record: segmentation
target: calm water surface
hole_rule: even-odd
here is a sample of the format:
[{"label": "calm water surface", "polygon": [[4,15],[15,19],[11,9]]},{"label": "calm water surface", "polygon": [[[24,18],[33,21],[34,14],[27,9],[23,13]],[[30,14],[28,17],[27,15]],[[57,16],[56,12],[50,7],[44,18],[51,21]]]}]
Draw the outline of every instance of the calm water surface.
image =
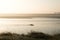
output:
[{"label": "calm water surface", "polygon": [[[25,33],[25,34],[29,32],[31,32],[31,30],[36,31],[42,32],[50,34],[60,33],[59,30],[60,32],[60,18],[30,18],[22,19],[24,18],[16,19],[12,19],[4,18],[0,18],[0,33],[3,32],[8,32],[21,33]],[[35,25],[33,26],[29,25],[31,24]]]}]

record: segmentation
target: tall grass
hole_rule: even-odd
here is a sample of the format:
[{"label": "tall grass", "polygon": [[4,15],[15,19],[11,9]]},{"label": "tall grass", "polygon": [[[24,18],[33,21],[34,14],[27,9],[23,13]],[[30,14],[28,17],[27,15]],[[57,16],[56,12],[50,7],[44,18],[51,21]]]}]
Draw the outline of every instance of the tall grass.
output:
[{"label": "tall grass", "polygon": [[0,40],[60,40],[60,34],[51,35],[45,34],[41,32],[33,32],[26,34],[28,35],[14,33],[6,32],[8,33],[1,33],[0,36]]}]

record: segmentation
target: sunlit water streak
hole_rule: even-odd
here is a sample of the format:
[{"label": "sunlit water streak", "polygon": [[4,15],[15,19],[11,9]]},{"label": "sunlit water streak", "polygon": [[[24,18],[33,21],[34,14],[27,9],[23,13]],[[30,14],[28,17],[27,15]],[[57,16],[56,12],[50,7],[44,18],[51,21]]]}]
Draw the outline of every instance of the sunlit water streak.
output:
[{"label": "sunlit water streak", "polygon": [[[60,32],[60,19],[58,18],[34,18],[30,19],[32,18],[28,19],[22,19],[24,18],[16,19],[12,19],[4,18],[0,18],[0,33],[3,32],[8,32],[21,33],[25,33],[26,34],[27,33],[32,31],[30,30],[37,31],[50,34],[60,33],[59,30]],[[29,25],[31,24],[35,25],[33,26]]]}]

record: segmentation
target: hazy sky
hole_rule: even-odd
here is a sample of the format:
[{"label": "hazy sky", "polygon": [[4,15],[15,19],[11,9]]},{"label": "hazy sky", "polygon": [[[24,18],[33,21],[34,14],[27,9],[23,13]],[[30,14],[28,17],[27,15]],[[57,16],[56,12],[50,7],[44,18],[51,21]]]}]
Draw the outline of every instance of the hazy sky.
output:
[{"label": "hazy sky", "polygon": [[0,13],[49,13],[56,12],[60,12],[60,0],[0,0]]}]

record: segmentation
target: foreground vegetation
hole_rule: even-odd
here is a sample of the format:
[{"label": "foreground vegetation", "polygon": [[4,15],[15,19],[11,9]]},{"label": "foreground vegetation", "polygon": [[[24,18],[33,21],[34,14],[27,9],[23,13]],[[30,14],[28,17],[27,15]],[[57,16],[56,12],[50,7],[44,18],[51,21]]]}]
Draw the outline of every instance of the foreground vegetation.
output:
[{"label": "foreground vegetation", "polygon": [[9,33],[1,33],[0,36],[0,40],[60,40],[60,34],[52,35],[45,34],[41,32],[33,32],[26,34],[28,35],[21,34],[11,33],[7,32]]}]

